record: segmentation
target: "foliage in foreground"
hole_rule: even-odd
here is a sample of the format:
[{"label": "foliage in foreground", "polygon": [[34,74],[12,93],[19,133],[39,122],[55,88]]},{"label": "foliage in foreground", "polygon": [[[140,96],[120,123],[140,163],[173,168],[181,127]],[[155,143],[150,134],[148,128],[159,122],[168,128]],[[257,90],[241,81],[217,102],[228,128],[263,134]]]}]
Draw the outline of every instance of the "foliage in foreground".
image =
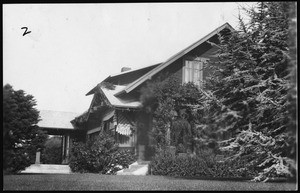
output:
[{"label": "foliage in foreground", "polygon": [[207,78],[204,91],[206,98],[204,108],[205,113],[202,122],[197,129],[202,132],[199,140],[211,140],[211,136],[205,138],[205,134],[214,131],[218,144],[217,149],[223,151],[222,155],[226,155],[226,160],[234,162],[242,158],[246,164],[239,169],[255,168],[259,173],[253,180],[258,181],[267,180],[273,177],[294,177],[296,168],[295,160],[296,152],[296,125],[295,110],[296,106],[295,99],[297,97],[291,69],[295,69],[296,63],[292,60],[293,56],[289,51],[289,10],[294,9],[289,2],[260,2],[256,8],[247,11],[251,19],[246,25],[240,17],[240,29],[220,37],[218,56],[217,60],[209,62],[207,68],[211,68],[213,75]]},{"label": "foliage in foreground", "polygon": [[[219,36],[220,44],[216,45],[219,49],[216,60],[209,61],[207,67],[213,73],[205,80],[204,89],[194,90],[192,96],[198,96],[194,98],[189,98],[190,92],[180,93],[183,87],[168,81],[148,85],[141,98],[144,107],[154,107],[154,136],[157,142],[162,144],[161,147],[170,145],[167,139],[173,139],[167,135],[176,134],[176,129],[188,131],[191,126],[191,140],[185,140],[194,148],[209,148],[214,149],[214,153],[225,155],[225,163],[239,163],[242,159],[245,164],[238,164],[234,167],[236,171],[256,169],[257,174],[253,180],[260,181],[275,177],[284,177],[293,178],[296,173],[296,130],[297,126],[296,107],[297,90],[295,81],[296,77],[295,71],[297,64],[295,54],[295,14],[295,2],[260,2],[252,9],[245,9],[250,18],[249,23],[245,23],[240,17],[240,29],[229,33],[224,33]],[[190,123],[189,127],[182,123],[174,124],[180,116],[182,111],[186,116],[181,117]],[[175,163],[173,159],[166,165]],[[148,105],[152,101],[154,105]],[[151,95],[155,97],[146,97]]]},{"label": "foliage in foreground", "polygon": [[81,142],[75,142],[73,145],[71,157],[69,165],[73,172],[87,173],[115,174],[119,170],[123,168],[128,168],[129,165],[136,161],[136,156],[135,158],[134,153],[129,150],[120,150],[114,140],[110,135],[105,133],[102,133],[97,136],[95,140],[89,140],[85,143]]},{"label": "foliage in foreground", "polygon": [[213,154],[203,152],[202,156],[172,156],[171,152],[165,151],[160,151],[152,160],[149,165],[149,173],[153,175],[162,175],[178,177],[189,177],[212,178],[249,178],[254,177],[257,173],[254,168],[250,169],[238,169],[242,166],[246,164],[246,160],[240,160],[233,162],[229,161],[218,161]]},{"label": "foliage in foreground", "polygon": [[47,136],[46,132],[39,130],[37,124],[39,120],[39,113],[36,108],[35,110],[36,102],[33,96],[25,93],[23,90],[15,90],[8,84],[3,87],[3,171],[9,173],[16,173],[24,169],[34,163],[35,157],[36,152],[38,148],[44,148],[44,143],[48,136]]},{"label": "foliage in foreground", "polygon": [[206,88],[210,95],[207,119],[213,120],[213,123],[206,125],[208,129],[215,129],[218,135],[229,134],[227,140],[220,143],[222,151],[228,155],[227,159],[234,161],[241,158],[248,160],[247,164],[242,168],[256,167],[260,174],[253,179],[257,181],[266,180],[272,177],[293,177],[295,174],[295,158],[296,152],[295,127],[293,128],[289,125],[293,120],[290,119],[291,113],[288,108],[292,102],[289,98],[289,92],[292,88],[291,79],[291,58],[289,54],[288,36],[289,32],[289,10],[293,9],[290,2],[260,2],[256,8],[250,10],[246,10],[251,19],[247,25],[240,18],[240,31],[235,31],[225,37],[220,37],[221,42],[219,46],[218,60],[209,64],[214,73],[207,81]]}]

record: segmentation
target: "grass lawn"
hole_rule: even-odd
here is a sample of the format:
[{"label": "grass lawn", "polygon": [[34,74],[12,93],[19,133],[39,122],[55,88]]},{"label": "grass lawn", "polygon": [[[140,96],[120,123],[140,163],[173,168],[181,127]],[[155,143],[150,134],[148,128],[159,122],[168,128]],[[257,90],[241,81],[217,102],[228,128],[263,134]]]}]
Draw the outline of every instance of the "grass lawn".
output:
[{"label": "grass lawn", "polygon": [[160,176],[125,176],[90,174],[26,174],[21,175],[3,175],[3,190],[217,190],[221,191],[224,190],[255,190],[259,191],[264,190],[296,190],[296,183],[261,183],[245,181],[244,182],[230,181],[197,180],[182,179]]}]

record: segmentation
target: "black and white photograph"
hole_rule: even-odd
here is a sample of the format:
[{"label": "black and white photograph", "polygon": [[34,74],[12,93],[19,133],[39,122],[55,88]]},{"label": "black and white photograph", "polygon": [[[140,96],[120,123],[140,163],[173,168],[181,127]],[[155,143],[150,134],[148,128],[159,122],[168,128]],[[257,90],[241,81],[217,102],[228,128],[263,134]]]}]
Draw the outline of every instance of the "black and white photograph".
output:
[{"label": "black and white photograph", "polygon": [[3,42],[3,191],[197,191],[298,191],[298,130],[297,73],[297,1],[230,2],[212,2],[60,3],[2,3]]}]

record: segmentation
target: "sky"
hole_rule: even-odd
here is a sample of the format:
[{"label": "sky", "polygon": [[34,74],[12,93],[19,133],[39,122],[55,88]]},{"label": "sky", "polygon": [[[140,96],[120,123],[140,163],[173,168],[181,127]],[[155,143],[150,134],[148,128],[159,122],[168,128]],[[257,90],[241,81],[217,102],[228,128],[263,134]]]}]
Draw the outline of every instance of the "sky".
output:
[{"label": "sky", "polygon": [[[93,95],[85,96],[86,93],[111,74],[119,73],[122,67],[139,68],[166,61],[170,57],[185,48],[197,41],[218,27],[227,22],[233,27],[237,29],[238,25],[237,17],[239,12],[238,6],[245,4],[237,2],[193,3],[128,3],[118,4],[114,3],[96,4],[3,4],[3,85],[10,84],[16,90],[22,89],[28,94],[33,95],[36,100],[38,110],[49,110],[82,113],[88,109]],[[25,29],[22,27],[27,27],[27,32],[24,36]],[[252,3],[246,3],[247,7]]]}]

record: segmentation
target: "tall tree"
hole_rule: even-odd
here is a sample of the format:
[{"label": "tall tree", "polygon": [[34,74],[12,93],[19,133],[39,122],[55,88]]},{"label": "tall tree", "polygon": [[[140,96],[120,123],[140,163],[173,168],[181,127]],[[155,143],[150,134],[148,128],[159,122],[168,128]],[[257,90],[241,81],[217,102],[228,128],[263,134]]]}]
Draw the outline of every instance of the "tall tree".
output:
[{"label": "tall tree", "polygon": [[240,29],[225,36],[220,36],[221,43],[219,46],[218,60],[209,64],[215,74],[209,78],[206,85],[207,92],[210,96],[208,100],[207,121],[206,129],[214,130],[222,137],[226,136],[227,139],[221,143],[222,149],[229,155],[228,159],[246,159],[248,164],[244,168],[254,168],[260,172],[255,180],[266,180],[270,177],[275,176],[293,176],[294,167],[293,154],[294,145],[295,138],[291,137],[288,132],[289,122],[289,110],[288,93],[291,87],[289,63],[290,59],[289,54],[288,36],[289,30],[289,16],[290,2],[261,2],[254,8],[245,10],[251,19],[249,23],[245,23],[240,17]]},{"label": "tall tree", "polygon": [[27,94],[22,90],[14,90],[11,85],[8,84],[3,87],[3,170],[6,172],[17,172],[24,169],[32,163],[35,157],[35,153],[38,148],[43,148],[43,145],[47,137],[46,133],[38,129],[37,124],[39,120],[39,111],[34,108],[36,102],[33,96]]}]

